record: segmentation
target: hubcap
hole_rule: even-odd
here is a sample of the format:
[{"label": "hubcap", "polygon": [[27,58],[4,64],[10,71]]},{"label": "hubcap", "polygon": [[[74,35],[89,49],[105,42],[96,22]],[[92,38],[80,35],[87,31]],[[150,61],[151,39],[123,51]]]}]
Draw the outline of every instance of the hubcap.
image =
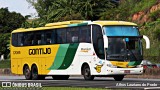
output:
[{"label": "hubcap", "polygon": [[89,77],[88,76],[90,75],[90,71],[87,67],[85,70],[85,76]]},{"label": "hubcap", "polygon": [[30,70],[28,69],[26,69],[25,74],[25,76],[29,77],[30,75]]}]

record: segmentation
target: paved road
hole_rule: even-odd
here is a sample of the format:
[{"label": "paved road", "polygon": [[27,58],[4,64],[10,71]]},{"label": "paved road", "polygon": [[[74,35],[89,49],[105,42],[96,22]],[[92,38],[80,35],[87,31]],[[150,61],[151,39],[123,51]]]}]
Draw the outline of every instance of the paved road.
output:
[{"label": "paved road", "polygon": [[[25,80],[24,76],[0,76],[0,83],[1,87],[3,82],[3,85],[5,85],[4,82],[11,83],[12,88],[13,87],[17,87],[19,83],[21,83],[25,85],[26,85],[27,88],[29,84],[36,85],[32,87],[36,87],[37,84],[37,87],[55,86],[56,88],[56,86],[69,87],[84,87],[101,88],[125,88],[148,89],[158,89],[160,90],[160,79],[144,79],[128,78],[124,78],[124,80],[122,81],[114,81],[114,79],[112,78],[102,77],[104,78],[97,77],[92,81],[86,81],[82,78],[84,77],[70,77],[69,80],[54,80],[50,77],[46,77],[46,80]],[[19,86],[22,87],[24,86]]]}]

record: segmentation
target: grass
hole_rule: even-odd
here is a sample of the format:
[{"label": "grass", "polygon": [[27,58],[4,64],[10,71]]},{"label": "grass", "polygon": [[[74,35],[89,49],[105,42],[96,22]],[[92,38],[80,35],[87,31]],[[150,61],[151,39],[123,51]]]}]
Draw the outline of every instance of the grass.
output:
[{"label": "grass", "polygon": [[[95,88],[87,88],[73,87],[49,87],[35,88],[26,88],[18,87],[20,88],[15,87],[11,88],[12,87],[6,88],[4,88],[0,87],[0,90],[11,90],[9,89],[16,90],[112,90],[110,89]],[[124,90],[124,89],[123,88],[123,90]]]},{"label": "grass", "polygon": [[44,87],[43,90],[106,90],[108,89],[96,88],[81,88],[77,87],[79,88],[75,87]]},{"label": "grass", "polygon": [[11,64],[10,60],[2,60],[4,61],[0,61],[0,68],[10,68]]}]

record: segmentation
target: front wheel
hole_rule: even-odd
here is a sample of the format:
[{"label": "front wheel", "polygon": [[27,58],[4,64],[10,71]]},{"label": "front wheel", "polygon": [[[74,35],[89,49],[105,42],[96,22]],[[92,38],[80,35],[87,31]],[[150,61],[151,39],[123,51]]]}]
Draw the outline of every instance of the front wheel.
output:
[{"label": "front wheel", "polygon": [[124,75],[117,75],[113,77],[115,80],[116,81],[122,81],[124,77]]},{"label": "front wheel", "polygon": [[91,75],[89,66],[87,64],[85,67],[84,65],[83,71],[83,75],[85,80],[93,80],[95,78],[93,77],[95,76]]}]

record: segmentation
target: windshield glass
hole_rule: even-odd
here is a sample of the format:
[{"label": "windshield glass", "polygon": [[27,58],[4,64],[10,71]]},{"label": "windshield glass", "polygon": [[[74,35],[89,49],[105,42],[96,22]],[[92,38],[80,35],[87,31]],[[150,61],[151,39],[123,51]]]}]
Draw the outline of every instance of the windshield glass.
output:
[{"label": "windshield glass", "polygon": [[144,59],[142,57],[142,53],[141,40],[138,38],[123,38],[125,37],[121,38],[109,37],[109,43],[108,47],[106,51],[107,55],[107,59],[112,60],[129,60],[131,61],[140,60]]},{"label": "windshield glass", "polygon": [[137,27],[133,26],[106,26],[104,27],[103,27],[105,34],[105,35],[110,36],[138,36],[139,34]]},{"label": "windshield glass", "polygon": [[143,59],[142,55],[142,51],[141,38],[137,37],[138,35],[139,37],[139,33],[137,28],[133,26],[108,26],[104,27],[104,29],[105,34],[108,38],[108,48],[106,48],[106,53],[108,61],[109,60],[131,60],[129,61],[141,60]]}]

